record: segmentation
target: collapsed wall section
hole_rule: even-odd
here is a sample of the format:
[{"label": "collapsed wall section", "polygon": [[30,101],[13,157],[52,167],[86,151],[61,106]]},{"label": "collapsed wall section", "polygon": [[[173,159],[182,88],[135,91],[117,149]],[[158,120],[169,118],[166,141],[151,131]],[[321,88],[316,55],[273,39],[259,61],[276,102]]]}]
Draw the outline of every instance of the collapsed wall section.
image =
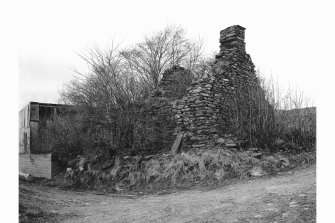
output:
[{"label": "collapsed wall section", "polygon": [[186,90],[192,81],[192,75],[190,71],[180,66],[173,66],[173,67],[164,71],[162,78],[159,83],[158,88],[150,98],[147,103],[147,106],[144,112],[145,116],[144,122],[146,134],[144,146],[148,152],[155,152],[170,149],[175,139],[174,131],[177,126],[176,120],[174,118],[175,114],[173,108],[175,102],[186,94]]},{"label": "collapsed wall section", "polygon": [[157,97],[164,98],[170,101],[174,101],[181,98],[186,95],[187,91],[186,89],[191,85],[193,77],[190,71],[182,67],[178,66],[173,66],[172,68],[168,69],[164,72],[160,81],[158,85],[158,88],[152,99],[157,98]]}]

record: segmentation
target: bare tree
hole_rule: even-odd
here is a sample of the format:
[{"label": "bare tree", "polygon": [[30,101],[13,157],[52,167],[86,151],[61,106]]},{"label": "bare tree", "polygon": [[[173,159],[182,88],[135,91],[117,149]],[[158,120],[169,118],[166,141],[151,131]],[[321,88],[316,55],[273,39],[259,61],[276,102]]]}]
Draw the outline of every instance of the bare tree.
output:
[{"label": "bare tree", "polygon": [[215,61],[215,56],[217,53],[218,52],[214,52],[210,55],[212,56],[200,56],[195,59],[197,60],[193,62],[191,67],[190,68],[190,69],[195,77],[197,79],[205,77],[208,77],[212,71]]},{"label": "bare tree", "polygon": [[129,72],[131,70],[125,66],[127,65],[121,55],[119,54],[117,46],[113,46],[103,49],[96,46],[84,53],[79,55],[87,64],[89,68],[89,73],[83,73],[76,70],[74,71],[80,75],[76,79],[65,85],[65,88],[61,94],[63,99],[73,104],[104,108],[108,111],[112,107],[118,107],[125,103],[130,103],[141,97],[140,82],[139,78]]},{"label": "bare tree", "polygon": [[142,78],[144,82],[148,84],[152,89],[156,88],[161,77],[163,71],[175,65],[180,65],[192,70],[201,58],[203,45],[201,40],[196,41],[192,41],[186,38],[186,31],[179,27],[173,26],[169,26],[162,31],[158,32],[151,36],[147,36],[144,41],[128,49],[121,52],[121,54],[125,59],[131,72]]},{"label": "bare tree", "polygon": [[61,93],[64,102],[69,104],[80,105],[86,115],[84,122],[91,123],[88,128],[97,142],[97,147],[104,146],[109,155],[111,151],[116,151],[129,145],[124,145],[131,142],[125,139],[132,130],[136,113],[133,104],[141,100],[143,83],[137,77],[130,73],[123,58],[119,53],[117,47],[112,47],[103,49],[96,47],[79,56],[88,64],[89,72],[83,73],[76,71],[79,77],[66,85]]}]

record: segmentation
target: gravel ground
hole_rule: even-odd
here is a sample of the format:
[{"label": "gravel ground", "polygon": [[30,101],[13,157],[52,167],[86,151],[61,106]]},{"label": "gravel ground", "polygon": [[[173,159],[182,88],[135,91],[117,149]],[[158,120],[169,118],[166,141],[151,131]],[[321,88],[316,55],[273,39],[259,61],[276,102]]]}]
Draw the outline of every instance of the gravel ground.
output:
[{"label": "gravel ground", "polygon": [[115,194],[99,195],[92,193],[65,191],[52,187],[42,186],[26,182],[20,182],[20,222],[226,222],[300,222],[316,222],[316,166],[312,165],[298,170],[287,172],[279,176],[259,178],[241,182],[234,183],[228,186],[220,187],[213,190],[204,189],[176,191],[175,193],[160,195],[150,195],[138,196],[123,194]]}]

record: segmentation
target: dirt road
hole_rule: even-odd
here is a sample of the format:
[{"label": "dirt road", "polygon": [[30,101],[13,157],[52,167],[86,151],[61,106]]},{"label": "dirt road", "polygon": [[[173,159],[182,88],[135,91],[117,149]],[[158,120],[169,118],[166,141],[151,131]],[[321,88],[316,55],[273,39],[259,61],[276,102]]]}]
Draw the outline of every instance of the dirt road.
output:
[{"label": "dirt road", "polygon": [[[93,194],[58,190],[54,188],[26,184],[20,185],[20,204],[24,206],[29,205],[39,206],[42,210],[52,214],[48,217],[47,222],[315,222],[316,208],[316,174],[315,165],[310,167],[286,173],[280,176],[261,178],[234,184],[212,190],[202,191],[198,190],[180,191],[172,194],[160,195],[147,195],[136,198],[130,198],[123,195],[97,195]],[[36,223],[43,219],[36,216]]]}]

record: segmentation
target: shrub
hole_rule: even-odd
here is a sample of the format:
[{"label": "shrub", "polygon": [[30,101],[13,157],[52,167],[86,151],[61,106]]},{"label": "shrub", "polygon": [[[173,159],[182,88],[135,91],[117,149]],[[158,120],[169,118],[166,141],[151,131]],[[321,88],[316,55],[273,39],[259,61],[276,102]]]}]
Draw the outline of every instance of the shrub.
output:
[{"label": "shrub", "polygon": [[59,160],[61,166],[67,166],[67,162],[75,157],[88,151],[92,148],[92,142],[91,138],[84,121],[83,114],[77,113],[78,114],[59,115],[51,122],[47,126],[40,127],[39,132],[38,145],[37,147],[44,151],[52,152]]}]

